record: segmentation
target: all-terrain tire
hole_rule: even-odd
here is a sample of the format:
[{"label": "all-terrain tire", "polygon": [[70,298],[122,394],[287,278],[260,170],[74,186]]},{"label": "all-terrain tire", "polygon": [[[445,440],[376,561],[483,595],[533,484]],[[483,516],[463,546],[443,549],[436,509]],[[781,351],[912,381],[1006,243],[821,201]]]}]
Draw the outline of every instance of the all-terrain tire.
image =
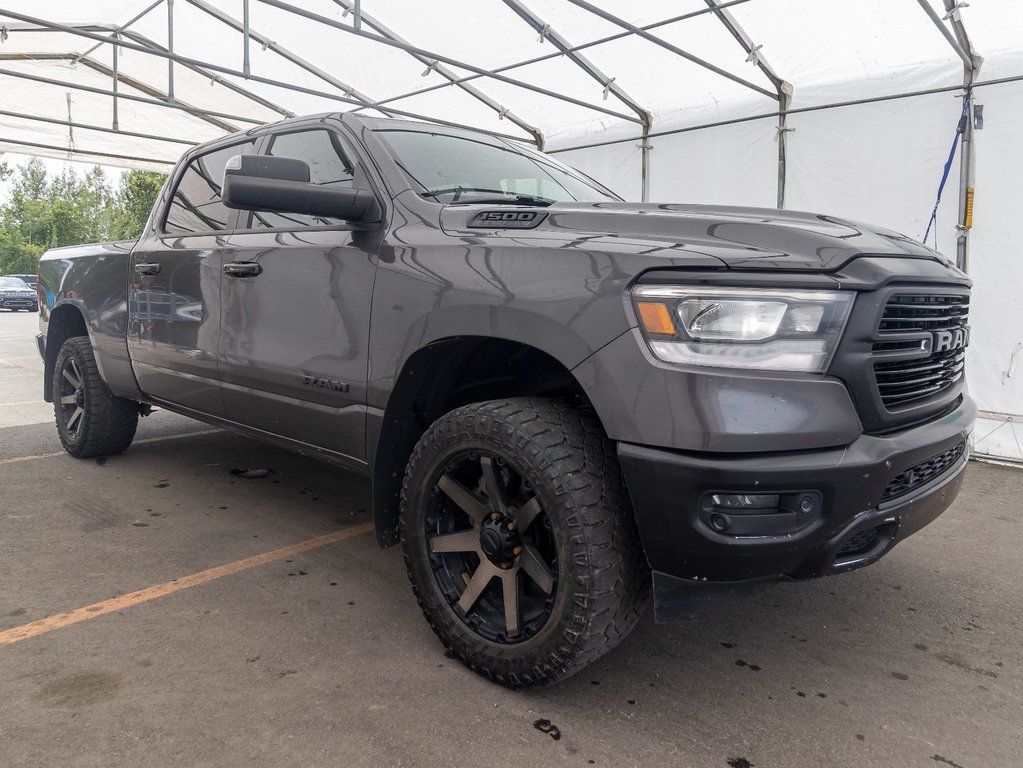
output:
[{"label": "all-terrain tire", "polygon": [[[557,401],[539,398],[524,398],[484,402],[455,409],[435,422],[418,441],[406,470],[402,492],[401,538],[409,577],[423,613],[450,653],[476,672],[509,688],[553,683],[570,676],[612,649],[631,631],[645,607],[649,593],[649,572],[614,448],[595,416]],[[545,533],[556,545],[557,578],[546,620],[529,638],[516,642],[493,641],[471,627],[469,615],[459,608],[437,574],[437,556],[426,530],[427,508],[436,502],[438,483],[454,457],[468,453],[481,452],[517,472],[543,509]]]},{"label": "all-terrain tire", "polygon": [[121,453],[130,446],[136,432],[140,408],[137,402],[113,395],[100,376],[91,345],[87,337],[73,337],[64,342],[58,354],[54,369],[52,390],[56,425],[61,442],[68,453],[77,458],[87,458]]}]

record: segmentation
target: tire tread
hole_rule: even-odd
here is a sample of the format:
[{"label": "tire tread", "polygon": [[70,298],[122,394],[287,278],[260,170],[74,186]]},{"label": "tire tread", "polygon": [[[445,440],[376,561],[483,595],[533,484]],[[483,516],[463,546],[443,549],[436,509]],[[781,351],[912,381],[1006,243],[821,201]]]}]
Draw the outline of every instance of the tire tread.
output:
[{"label": "tire tread", "polygon": [[[402,488],[401,538],[409,577],[420,606],[434,631],[459,660],[485,677],[510,687],[549,684],[565,678],[604,655],[628,635],[645,609],[649,592],[649,570],[642,549],[614,447],[593,414],[557,401],[540,398],[517,398],[484,402],[455,409],[434,423],[418,442],[409,461]],[[568,554],[580,568],[575,569],[562,632],[558,646],[527,670],[513,660],[492,658],[483,639],[473,643],[454,625],[458,617],[448,617],[418,585],[413,562],[416,552],[407,523],[415,486],[423,481],[418,468],[428,463],[443,446],[460,437],[493,438],[496,447],[514,450],[540,473],[563,513],[569,531]]]},{"label": "tire tread", "polygon": [[[126,450],[134,439],[139,416],[139,407],[137,402],[113,395],[100,375],[93,351],[87,336],[68,338],[63,344],[57,358],[54,370],[54,413],[59,436],[66,451],[75,458],[89,458],[120,453]],[[64,362],[71,354],[76,357],[81,367],[88,408],[84,418],[89,419],[83,426],[83,438],[79,443],[69,440],[63,427],[60,409],[60,377]]]}]

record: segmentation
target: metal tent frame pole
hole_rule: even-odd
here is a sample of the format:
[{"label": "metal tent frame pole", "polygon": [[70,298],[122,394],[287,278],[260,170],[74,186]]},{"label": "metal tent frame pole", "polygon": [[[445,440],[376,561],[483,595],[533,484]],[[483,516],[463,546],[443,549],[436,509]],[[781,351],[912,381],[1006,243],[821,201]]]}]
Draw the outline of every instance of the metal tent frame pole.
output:
[{"label": "metal tent frame pole", "polygon": [[[155,1],[122,25],[114,28],[112,34],[108,37],[112,40],[117,32],[122,32],[145,16],[164,2],[166,0],[157,0]],[[82,53],[77,56],[77,59],[84,59],[101,47],[105,43],[97,43]]]},{"label": "metal tent frame pole", "polygon": [[[238,129],[228,126],[220,121],[214,121],[214,117],[249,123],[254,126],[262,125],[264,121],[255,118],[190,106],[177,100],[173,102],[168,101],[165,94],[146,86],[144,92],[159,93],[159,98],[149,98],[123,92],[116,93],[119,99],[187,112],[198,118],[206,121],[229,133]],[[21,72],[0,67],[0,74],[12,77],[110,97],[114,97],[115,91]],[[126,76],[121,74],[119,78],[121,82],[132,87],[141,87],[125,82]],[[100,68],[96,71],[105,71],[108,75],[110,70],[101,64],[96,63]]]},{"label": "metal tent frame pole", "polygon": [[[881,102],[892,101],[923,96],[961,91],[962,85],[936,87],[894,94],[788,109],[787,114],[792,115]],[[650,137],[653,138],[766,119],[776,118],[778,113],[774,111],[684,127],[651,132]],[[639,136],[633,136],[597,142],[593,142],[548,150],[548,154],[555,154],[569,151],[606,146],[638,140]],[[1018,75],[984,81],[974,81],[972,85],[973,90],[989,86],[1023,81],[1023,75]]]},{"label": "metal tent frame pole", "polygon": [[[247,57],[248,40],[253,40],[262,46],[309,73],[338,89],[343,93],[364,104],[371,104],[371,98],[357,90],[351,85],[342,81],[326,72],[252,28],[247,18],[248,1],[245,5],[243,20],[239,21],[228,14],[202,0],[184,0],[191,5],[238,32],[242,33],[246,44],[246,61]],[[251,78],[251,66],[243,65],[242,73],[247,78]]]},{"label": "metal tent frame pole", "polygon": [[922,9],[923,9],[946,40],[963,61],[966,67],[972,69],[974,65],[970,55],[965,51],[956,38],[943,23],[941,18],[933,8],[929,0],[917,0]]},{"label": "metal tent frame pole", "polygon": [[631,33],[725,78],[774,100],[778,100],[778,95],[756,84],[737,76],[658,37],[645,30],[622,19],[584,0],[566,0],[569,2],[611,23],[621,27]]},{"label": "metal tent frame pole", "polygon": [[[595,47],[631,36],[633,33],[628,30],[570,47],[563,51],[557,51],[495,68],[489,72],[499,74],[561,57],[565,55]],[[453,85],[459,85],[486,77],[486,74],[473,73],[451,82],[443,83],[389,97],[374,103],[374,107],[417,96]],[[704,8],[645,25],[638,28],[647,31],[711,13],[712,9]],[[742,4],[753,0],[728,0],[717,7],[724,8]]]},{"label": "metal tent frame pole", "polygon": [[719,6],[717,0],[704,0],[713,11],[715,15],[738,42],[749,58],[775,87],[779,104],[777,133],[776,135],[778,147],[777,191],[776,204],[778,209],[784,208],[785,200],[787,161],[787,135],[791,130],[787,125],[787,116],[793,92],[793,85],[779,76],[760,51],[760,46],[756,45],[728,9]]},{"label": "metal tent frame pole", "polygon": [[82,155],[140,162],[169,167],[174,165],[174,162],[152,158],[100,151],[76,149],[71,149],[67,147],[48,144],[11,139],[0,137],[0,144],[3,144],[36,149],[43,149],[68,155]]},{"label": "metal tent frame pole", "polygon": [[[458,87],[496,112],[500,119],[507,119],[531,135],[537,147],[542,150],[544,146],[544,137],[539,128],[533,125],[473,85],[466,83],[457,83]],[[359,31],[363,23],[374,29],[380,35],[401,43],[410,44],[403,38],[379,20],[362,11],[358,0],[334,0],[335,3],[349,12],[354,12],[353,25]],[[411,56],[447,80],[451,84],[456,84],[458,75],[442,63],[410,51]],[[380,101],[371,105],[379,111],[387,111],[379,106]]]},{"label": "metal tent frame pole", "polygon": [[261,3],[322,24],[329,27],[385,45],[488,77],[538,94],[543,95],[590,110],[609,115],[628,122],[641,123],[638,118],[603,107],[523,81],[434,52],[363,30],[357,30],[345,24],[278,0],[256,0]]},{"label": "metal tent frame pole", "polygon": [[179,144],[189,146],[196,146],[197,142],[191,140],[120,129],[116,129],[100,125],[84,123],[56,118],[52,118],[13,111],[0,110],[0,116],[4,116],[83,130],[100,132],[149,140]]},{"label": "metal tent frame pole", "polygon": [[[973,106],[972,99],[966,114],[966,122],[961,136],[962,144],[960,163],[960,173],[957,250],[956,259],[957,266],[966,272],[968,268],[969,244],[969,232],[972,225],[972,200],[974,185],[974,137]],[[964,61],[964,98],[971,98],[975,82],[983,59],[975,52],[959,13],[960,3],[955,0],[944,0],[944,5],[959,46],[969,56],[969,62]]]},{"label": "metal tent frame pole", "polygon": [[641,153],[641,200],[646,203],[649,199],[649,152],[651,148],[647,139],[652,126],[652,115],[630,96],[616,83],[614,77],[610,77],[580,52],[574,50],[565,38],[519,0],[502,0],[510,8],[532,28],[539,33],[541,39],[549,41],[604,89],[606,97],[609,92],[636,113],[642,123],[643,137],[640,145]]},{"label": "metal tent frame pole", "polygon": [[[246,80],[244,73],[236,69],[175,54],[169,51],[160,50],[122,40],[113,42],[102,36],[82,29],[3,9],[0,14],[24,22],[48,29],[66,32],[73,35],[100,41],[126,49],[140,52],[167,59],[175,63],[200,67]],[[352,98],[270,78],[249,74],[249,80],[343,103],[364,106],[362,102]],[[455,127],[469,127],[462,124],[426,115],[392,108],[390,111],[397,115]],[[484,133],[514,140],[521,141],[523,137],[482,129],[476,129]],[[262,120],[247,118],[248,122],[263,124]],[[211,111],[198,110],[206,114],[217,114]],[[60,83],[72,87],[78,87],[71,83]],[[19,75],[8,70],[7,74]],[[40,82],[49,80],[43,77]]]}]

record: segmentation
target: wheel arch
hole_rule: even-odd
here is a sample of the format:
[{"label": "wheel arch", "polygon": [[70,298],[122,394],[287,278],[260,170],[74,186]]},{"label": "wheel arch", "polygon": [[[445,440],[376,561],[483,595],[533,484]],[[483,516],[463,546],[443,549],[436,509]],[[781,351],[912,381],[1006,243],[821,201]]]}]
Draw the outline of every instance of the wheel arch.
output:
[{"label": "wheel arch", "polygon": [[44,401],[52,402],[53,379],[56,360],[62,346],[67,339],[79,336],[88,336],[91,343],[91,337],[83,309],[72,302],[64,302],[50,311],[47,323],[47,330],[44,365]]},{"label": "wheel arch", "polygon": [[396,544],[402,480],[408,460],[417,441],[436,419],[455,408],[477,402],[521,396],[538,396],[570,401],[588,409],[589,401],[581,385],[567,366],[539,348],[509,339],[485,336],[457,336],[437,340],[419,349],[407,358],[395,380],[374,445],[370,446],[373,510],[378,543],[382,546]]}]

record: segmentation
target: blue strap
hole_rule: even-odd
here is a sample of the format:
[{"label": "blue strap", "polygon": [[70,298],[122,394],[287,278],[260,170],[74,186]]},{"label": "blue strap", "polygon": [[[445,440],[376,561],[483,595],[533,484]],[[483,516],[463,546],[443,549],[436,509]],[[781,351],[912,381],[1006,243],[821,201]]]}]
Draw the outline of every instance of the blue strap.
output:
[{"label": "blue strap", "polygon": [[[963,107],[949,155],[944,166],[942,175],[937,193],[937,197],[922,241],[926,244],[931,228],[935,224],[937,213],[941,200],[942,194],[948,178],[962,132],[966,130],[966,120],[971,94],[967,92],[963,100]],[[935,248],[937,245],[937,235],[935,231]]]}]

